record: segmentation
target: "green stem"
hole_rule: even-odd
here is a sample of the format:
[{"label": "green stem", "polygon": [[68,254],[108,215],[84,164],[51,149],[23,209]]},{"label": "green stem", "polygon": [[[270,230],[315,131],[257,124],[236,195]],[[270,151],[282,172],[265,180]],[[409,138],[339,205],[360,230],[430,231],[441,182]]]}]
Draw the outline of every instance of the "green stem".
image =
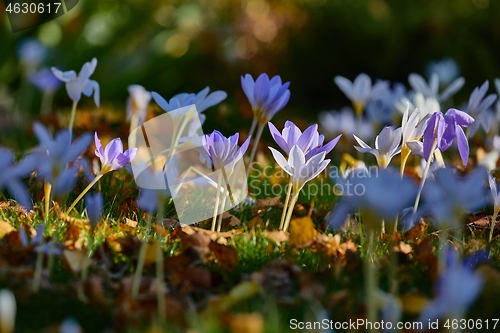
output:
[{"label": "green stem", "polygon": [[219,171],[217,173],[217,179],[218,177],[217,184],[217,188],[216,199],[214,207],[214,211],[213,215],[211,231],[213,232],[215,231],[216,223],[217,216],[218,212],[220,197],[220,189],[221,175]]},{"label": "green stem", "polygon": [[249,131],[248,137],[252,136],[255,131],[256,127],[258,122],[257,117],[254,117]]},{"label": "green stem", "polygon": [[43,265],[44,253],[43,249],[45,245],[45,238],[43,234],[42,235],[41,240],[39,244],[38,245],[41,249],[37,254],[35,269],[32,288],[33,292],[38,292],[38,291],[40,287],[43,269]]},{"label": "green stem", "polygon": [[255,157],[256,152],[258,147],[259,142],[263,132],[265,125],[265,123],[259,123],[258,126],[256,135],[250,156],[249,163],[248,163],[246,172],[247,174],[248,175],[251,169],[253,161]]},{"label": "green stem", "polygon": [[220,210],[219,210],[220,212],[217,223],[217,232],[219,232],[221,231],[222,219],[226,202],[227,196],[226,188],[225,190],[223,187],[223,197],[221,203]]},{"label": "green stem", "polygon": [[293,211],[295,205],[297,201],[299,196],[300,190],[297,190],[299,191],[294,192],[288,208],[287,216],[286,217],[284,226],[283,230],[286,232],[288,229]]},{"label": "green stem", "polygon": [[445,250],[448,239],[449,233],[447,227],[445,226],[441,231],[439,234],[440,238],[439,237],[440,243],[439,259],[438,266],[438,271],[439,275],[443,274],[445,272],[446,268],[446,254],[444,250]]},{"label": "green stem", "polygon": [[[164,327],[166,320],[166,307],[165,296],[164,279],[163,256],[163,252],[161,244],[162,238],[161,232],[160,228],[157,228],[156,255],[156,274],[158,284],[157,288],[157,292],[158,310],[160,327]],[[159,209],[158,216],[157,224],[163,220],[164,210],[164,205],[162,204]]]},{"label": "green stem", "polygon": [[71,211],[82,198],[93,186],[96,183],[101,179],[104,174],[98,174],[94,179],[80,194],[75,200],[66,212],[66,215],[68,215]]},{"label": "green stem", "polygon": [[44,185],[44,193],[45,195],[44,200],[45,206],[44,217],[44,221],[46,225],[48,222],[48,216],[50,207],[51,189],[51,184],[47,182],[45,182]]},{"label": "green stem", "polygon": [[75,115],[77,106],[77,102],[73,102],[71,113],[69,126],[70,138],[72,138],[73,134],[73,128]]},{"label": "green stem", "polygon": [[285,219],[289,203],[292,189],[292,179],[291,176],[288,184],[287,193],[285,200],[282,214],[280,223],[279,230],[283,230],[284,224]]},{"label": "green stem", "polygon": [[433,151],[436,149],[437,145],[437,141],[435,138],[431,148],[431,152],[428,158],[421,181],[420,185],[415,202],[413,212],[414,215],[416,213],[423,188],[425,184],[425,181],[427,177],[430,167],[430,165],[432,161]]},{"label": "green stem", "polygon": [[[366,278],[365,279],[366,304],[367,308],[367,321],[374,323],[377,321],[376,293],[377,283],[377,274],[374,261],[375,255],[375,247],[374,245],[375,231],[369,228],[368,249],[367,255],[364,262]],[[367,331],[371,333],[376,333],[376,330],[372,329]]]},{"label": "green stem", "polygon": [[[146,258],[146,253],[148,241],[146,236],[144,240],[142,241],[139,254],[139,258],[136,270],[134,274],[134,278],[132,288],[132,299],[137,299],[138,293],[139,293],[140,283],[142,276],[145,258]],[[151,228],[152,216],[151,214],[148,214],[146,229],[146,235],[149,234],[150,228]]]},{"label": "green stem", "polygon": [[497,219],[500,208],[495,207],[494,210],[493,219],[492,217],[491,227],[489,235],[489,242],[491,243],[493,238],[494,228],[495,228],[496,220]]}]

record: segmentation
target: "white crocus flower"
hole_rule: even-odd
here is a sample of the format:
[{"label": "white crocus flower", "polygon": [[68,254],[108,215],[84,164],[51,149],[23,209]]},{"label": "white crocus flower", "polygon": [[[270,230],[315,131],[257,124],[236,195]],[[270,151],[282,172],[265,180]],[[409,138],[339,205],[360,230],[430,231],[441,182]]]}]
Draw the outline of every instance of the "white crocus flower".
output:
[{"label": "white crocus flower", "polygon": [[500,212],[500,192],[497,191],[497,187],[495,179],[488,171],[488,176],[489,184],[491,192],[494,209],[491,225],[491,226],[489,239],[490,243],[493,237],[493,233],[498,215]]},{"label": "white crocus flower", "polygon": [[93,58],[90,62],[86,62],[82,67],[78,75],[72,70],[64,72],[54,67],[51,68],[54,75],[61,81],[66,83],[66,87],[69,97],[76,103],[78,103],[81,97],[82,93],[89,98],[93,94],[95,104],[99,106],[100,99],[99,90],[99,85],[95,80],[90,80],[90,76],[94,73],[97,65],[97,59]]},{"label": "white crocus flower", "polygon": [[365,153],[371,153],[376,157],[379,167],[383,168],[387,168],[392,158],[397,154],[401,152],[401,148],[402,128],[395,129],[391,126],[385,126],[375,140],[375,148],[373,148],[368,145],[362,140],[355,135],[353,135],[355,139],[360,146],[354,146],[354,148],[360,152]]},{"label": "white crocus flower", "polygon": [[349,98],[353,104],[354,110],[358,116],[363,112],[364,108],[368,102],[377,99],[389,86],[388,82],[384,81],[379,81],[373,85],[369,76],[363,73],[360,73],[353,82],[341,76],[335,76],[334,81],[342,92]]},{"label": "white crocus flower", "polygon": [[10,290],[4,289],[0,291],[0,332],[7,333],[14,332],[15,319],[16,315],[16,302],[14,294]]},{"label": "white crocus flower", "polygon": [[459,90],[464,86],[465,80],[462,76],[456,79],[446,88],[439,94],[439,78],[438,74],[434,73],[432,74],[428,84],[425,80],[421,75],[414,73],[409,75],[409,83],[412,88],[417,92],[421,92],[425,98],[432,97],[440,102],[444,102],[446,101]]},{"label": "white crocus flower", "polygon": [[284,223],[283,231],[287,231],[291,218],[294,206],[298,199],[301,190],[307,182],[313,179],[321,173],[326,168],[330,161],[330,159],[325,159],[326,154],[324,151],[309,158],[307,161],[304,153],[296,144],[290,150],[288,161],[286,159],[280,152],[273,148],[269,147],[276,161],[284,171],[288,173],[291,176],[293,193]]}]

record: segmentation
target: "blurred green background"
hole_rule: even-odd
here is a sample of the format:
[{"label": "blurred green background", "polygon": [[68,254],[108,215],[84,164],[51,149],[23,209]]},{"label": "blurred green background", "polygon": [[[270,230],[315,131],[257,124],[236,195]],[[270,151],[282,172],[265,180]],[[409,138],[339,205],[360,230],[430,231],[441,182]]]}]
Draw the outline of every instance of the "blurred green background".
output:
[{"label": "blurred green background", "polygon": [[[467,83],[457,96],[460,101],[465,101],[475,86],[499,76],[500,47],[496,46],[500,38],[500,2],[487,0],[199,0],[188,1],[132,0],[81,0],[74,10],[53,21],[19,33],[12,33],[4,7],[0,15],[0,101],[1,122],[7,121],[18,99],[26,99],[22,112],[35,116],[40,111],[40,93],[33,87],[29,93],[16,50],[23,39],[36,37],[49,48],[43,66],[79,70],[84,62],[96,57],[99,62],[93,78],[101,84],[101,109],[112,108],[124,113],[129,84],[139,84],[168,98],[179,92],[197,92],[208,85],[213,90],[226,90],[228,99],[220,106],[207,110],[206,132],[215,127],[232,132],[249,126],[252,115],[239,83],[240,76],[249,73],[255,76],[263,72],[273,75],[278,74],[286,81],[291,81],[291,98],[289,104],[275,119],[279,124],[288,118],[303,118],[305,123],[316,121],[317,112],[347,105],[348,101],[333,82],[333,77],[339,74],[353,80],[361,71],[376,78],[407,83],[408,73],[415,72],[425,74],[425,66],[429,61],[449,57],[456,60]],[[54,110],[69,109],[71,103],[63,86],[55,95]],[[83,98],[78,108],[93,107],[93,99]],[[2,130],[8,130],[16,127],[3,125]],[[17,122],[21,126],[28,126],[27,122]]]}]

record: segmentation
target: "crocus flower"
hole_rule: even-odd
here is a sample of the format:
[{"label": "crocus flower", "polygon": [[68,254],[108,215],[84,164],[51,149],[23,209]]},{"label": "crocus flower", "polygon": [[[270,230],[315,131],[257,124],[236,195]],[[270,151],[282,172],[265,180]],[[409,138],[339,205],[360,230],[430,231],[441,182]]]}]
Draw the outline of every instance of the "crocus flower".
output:
[{"label": "crocus flower", "polygon": [[432,73],[436,73],[439,79],[439,85],[444,86],[448,85],[455,79],[460,75],[460,70],[455,60],[451,58],[447,57],[442,59],[438,61],[432,61],[428,64],[426,73],[427,72],[428,76],[432,75]]},{"label": "crocus flower", "polygon": [[139,85],[129,85],[128,90],[130,95],[127,101],[127,120],[131,120],[133,115],[137,115],[137,122],[136,126],[141,125],[146,117],[147,113],[148,106],[152,96],[150,92],[143,87]]},{"label": "crocus flower", "polygon": [[79,324],[75,319],[71,318],[66,318],[61,324],[59,328],[59,333],[82,333],[82,330]]},{"label": "crocus flower", "polygon": [[372,86],[372,82],[369,76],[363,73],[360,73],[353,82],[341,76],[335,76],[334,81],[342,92],[346,95],[353,105],[354,110],[358,115],[362,113],[367,103],[379,97],[389,86],[388,82],[384,81],[379,81]]},{"label": "crocus flower", "polygon": [[496,220],[500,212],[500,192],[497,191],[497,187],[495,179],[488,171],[489,188],[490,186],[491,193],[491,197],[493,204],[493,215],[491,225],[489,240],[491,242],[493,237],[494,227],[495,229]]},{"label": "crocus flower", "polygon": [[332,137],[338,134],[343,134],[350,140],[352,140],[352,134],[357,133],[359,137],[365,140],[371,139],[374,135],[373,130],[373,125],[368,120],[362,119],[361,120],[360,124],[356,124],[356,119],[351,107],[341,109],[339,112],[334,111],[326,112],[321,112],[319,115],[319,123],[323,131],[328,135]]},{"label": "crocus flower", "polygon": [[85,198],[85,203],[86,203],[88,219],[90,220],[90,225],[91,223],[92,228],[95,228],[100,220],[103,208],[103,198],[101,194],[102,193],[97,192],[96,194],[87,194]]},{"label": "crocus flower", "polygon": [[[401,178],[399,174],[388,169],[378,169],[376,174],[371,174],[369,170],[364,172],[360,170],[345,179],[338,178],[337,181],[344,189],[352,189],[346,192],[332,212],[328,221],[331,228],[339,228],[344,224],[347,214],[360,210],[363,215],[363,220],[369,228],[376,231],[384,219],[386,224],[393,222],[398,214],[412,203],[417,192],[416,186],[412,181],[407,178]],[[383,189],[383,195],[381,195],[381,189]]]},{"label": "crocus flower", "polygon": [[274,115],[282,109],[287,104],[290,97],[290,92],[288,88],[291,82],[282,83],[281,77],[278,75],[270,79],[267,74],[263,73],[254,81],[253,77],[249,74],[241,77],[241,82],[242,88],[250,103],[254,114],[254,118],[258,120],[259,123],[264,124],[270,121]]},{"label": "crocus flower", "polygon": [[74,103],[78,103],[81,97],[82,93],[89,98],[93,93],[95,105],[99,106],[100,99],[99,90],[99,85],[96,81],[88,79],[94,72],[97,65],[97,59],[93,58],[91,61],[84,64],[79,74],[72,70],[63,72],[54,67],[51,68],[54,75],[61,81],[66,83],[66,88],[69,96],[73,101]]},{"label": "crocus flower", "polygon": [[270,122],[268,123],[271,134],[274,140],[287,155],[289,155],[291,149],[295,144],[304,152],[306,159],[308,159],[315,155],[324,151],[327,155],[335,146],[342,135],[339,135],[328,143],[323,146],[324,136],[317,131],[318,125],[316,124],[309,126],[303,133],[292,121],[286,121],[281,134],[276,127]]},{"label": "crocus flower", "polygon": [[54,194],[61,195],[72,189],[70,185],[76,181],[76,174],[77,170],[76,166],[68,168],[68,164],[73,162],[86,150],[89,145],[92,137],[87,133],[82,135],[72,143],[71,143],[69,130],[64,129],[57,133],[54,139],[44,126],[39,123],[35,122],[33,128],[35,134],[43,147],[41,154],[41,161],[39,161],[38,175],[54,187]]},{"label": "crocus flower", "polygon": [[489,82],[486,80],[480,87],[476,87],[471,94],[465,112],[475,119],[474,123],[470,127],[469,136],[472,136],[476,133],[480,125],[486,133],[489,131],[490,126],[490,122],[493,122],[494,115],[488,110],[493,104],[497,98],[497,94],[490,94],[486,96],[489,86]]},{"label": "crocus flower", "polygon": [[484,184],[486,180],[486,171],[482,168],[477,168],[466,177],[464,178],[459,177],[450,170],[446,168],[441,168],[435,172],[434,181],[427,183],[423,190],[425,200],[425,204],[423,210],[432,214],[436,221],[437,225],[447,227],[453,227],[457,226],[464,213],[476,210],[484,206],[488,201],[488,196]]},{"label": "crocus flower", "polygon": [[480,274],[475,272],[470,268],[462,263],[456,250],[450,246],[444,249],[446,257],[446,268],[443,274],[439,278],[437,282],[437,297],[424,308],[419,319],[420,322],[428,322],[439,318],[454,319],[458,320],[463,319],[468,308],[477,297],[481,291],[483,286],[483,280]]},{"label": "crocus flower", "polygon": [[34,155],[29,155],[23,160],[17,164],[14,163],[13,153],[9,150],[4,148],[0,148],[0,170],[3,170],[0,174],[0,189],[6,188],[12,196],[22,205],[29,208],[32,206],[29,194],[22,180],[25,177],[35,170],[39,162]]},{"label": "crocus flower", "polygon": [[248,147],[250,141],[250,137],[245,140],[241,147],[238,147],[239,134],[237,133],[227,138],[223,134],[216,130],[212,134],[203,136],[202,141],[203,146],[209,157],[214,168],[216,170],[228,165],[230,170],[244,155]]},{"label": "crocus flower", "polygon": [[134,158],[137,152],[137,148],[131,148],[123,152],[123,145],[120,138],[116,138],[110,141],[104,149],[103,148],[96,132],[94,137],[96,149],[95,152],[96,156],[100,159],[102,165],[100,173],[103,174],[107,173],[111,171],[118,170],[131,162]]},{"label": "crocus flower", "polygon": [[210,107],[215,105],[219,103],[227,97],[227,93],[223,91],[215,91],[209,94],[210,89],[207,87],[196,94],[192,93],[181,93],[174,96],[167,102],[162,96],[155,92],[152,93],[152,96],[155,101],[164,111],[169,112],[176,109],[193,104],[195,104],[197,112],[201,113]]},{"label": "crocus flower", "polygon": [[420,92],[425,97],[432,97],[440,102],[444,102],[448,100],[448,99],[462,88],[466,80],[462,76],[456,79],[446,88],[439,94],[439,77],[437,73],[432,73],[428,84],[421,75],[415,73],[409,74],[409,84],[416,92]]},{"label": "crocus flower", "polygon": [[29,80],[40,90],[46,92],[53,92],[57,90],[61,86],[61,82],[52,72],[52,71],[47,68],[44,68],[39,71],[33,73],[29,76]]},{"label": "crocus flower", "polygon": [[27,68],[32,70],[36,67],[42,62],[45,57],[47,50],[45,46],[40,42],[36,39],[32,38],[29,38],[22,41],[18,49],[18,53],[19,59]]},{"label": "crocus flower", "polygon": [[16,302],[14,294],[10,290],[6,289],[2,289],[0,292],[0,332],[10,333],[14,332],[15,321],[16,315]]},{"label": "crocus flower", "polygon": [[293,189],[293,193],[299,193],[300,191],[306,183],[313,179],[323,171],[329,163],[330,159],[325,160],[326,152],[324,151],[313,156],[307,160],[305,155],[301,148],[297,145],[295,145],[291,148],[288,160],[279,152],[275,148],[269,147],[276,161],[281,168],[290,175],[292,179]]},{"label": "crocus flower", "polygon": [[401,151],[401,141],[402,129],[400,128],[394,129],[391,125],[383,128],[379,135],[375,138],[375,148],[372,148],[368,145],[362,140],[355,135],[353,135],[355,139],[360,146],[354,146],[354,148],[360,152],[365,153],[371,153],[376,157],[378,165],[383,168],[386,168],[389,164],[392,158]]},{"label": "crocus flower", "polygon": [[432,147],[434,146],[442,151],[444,151],[448,149],[456,138],[458,145],[458,149],[464,165],[468,165],[469,147],[467,139],[462,127],[469,127],[475,120],[465,112],[455,109],[449,109],[444,115],[440,112],[436,112],[431,115],[429,119],[423,135],[423,149],[424,157],[427,161],[433,151]]}]

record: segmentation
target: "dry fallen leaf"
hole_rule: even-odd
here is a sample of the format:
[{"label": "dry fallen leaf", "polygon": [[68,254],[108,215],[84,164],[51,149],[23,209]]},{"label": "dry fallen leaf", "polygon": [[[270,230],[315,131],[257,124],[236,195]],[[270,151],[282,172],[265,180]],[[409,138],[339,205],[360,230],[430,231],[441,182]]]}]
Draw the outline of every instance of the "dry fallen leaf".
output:
[{"label": "dry fallen leaf", "polygon": [[265,228],[265,223],[260,215],[257,215],[249,221],[247,226],[248,228],[249,229],[253,229],[258,227],[256,226],[260,226],[261,230]]},{"label": "dry fallen leaf", "polygon": [[414,240],[422,236],[429,225],[421,218],[418,223],[404,234],[405,239]]},{"label": "dry fallen leaf", "polygon": [[252,209],[252,215],[256,215],[258,214],[265,209],[272,207],[281,205],[281,196],[277,196],[272,198],[259,199],[256,203]]},{"label": "dry fallen leaf", "polygon": [[209,246],[210,250],[213,251],[219,265],[227,270],[231,272],[235,270],[238,264],[238,256],[236,251],[233,247],[216,243],[216,242],[212,241]]},{"label": "dry fallen leaf", "polygon": [[74,250],[70,251],[65,249],[63,252],[63,257],[64,261],[69,267],[72,272],[76,274],[76,273],[80,272],[83,267],[84,263],[86,259],[86,253],[83,251],[78,250]]},{"label": "dry fallen leaf", "polygon": [[290,246],[303,246],[309,243],[315,238],[318,233],[310,216],[303,216],[305,217],[297,218],[291,220],[289,229],[290,235],[290,243],[289,241]]},{"label": "dry fallen leaf", "polygon": [[231,333],[262,333],[264,330],[264,321],[260,313],[254,312],[256,313],[238,313],[231,316],[229,325],[230,327]]},{"label": "dry fallen leaf", "polygon": [[396,252],[400,252],[404,254],[408,254],[412,252],[412,246],[401,241],[399,244],[394,246],[393,249]]},{"label": "dry fallen leaf", "polygon": [[16,230],[11,224],[2,220],[0,220],[0,238]]}]

